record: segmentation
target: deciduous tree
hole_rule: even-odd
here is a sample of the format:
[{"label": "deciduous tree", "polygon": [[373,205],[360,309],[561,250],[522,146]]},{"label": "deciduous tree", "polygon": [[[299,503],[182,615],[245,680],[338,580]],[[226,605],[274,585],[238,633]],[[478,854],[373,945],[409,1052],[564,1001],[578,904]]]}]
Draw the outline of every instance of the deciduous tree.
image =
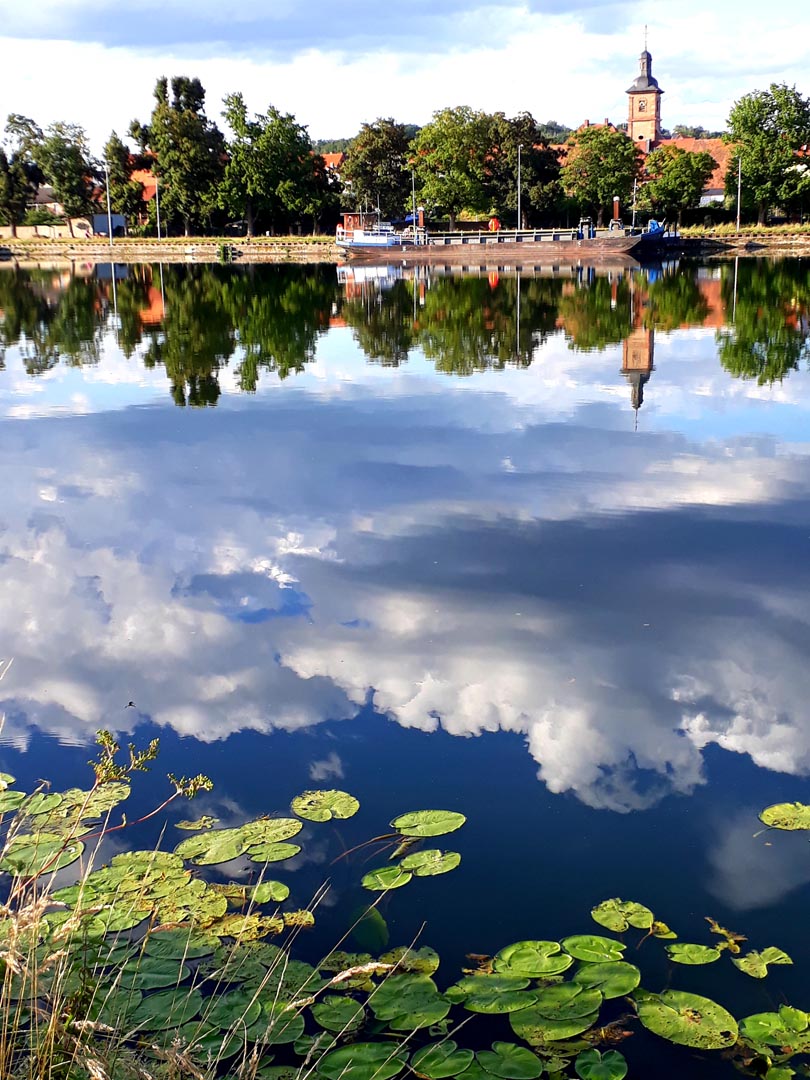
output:
[{"label": "deciduous tree", "polygon": [[[491,117],[490,150],[487,165],[487,186],[490,193],[490,200],[500,213],[509,213],[521,228],[554,205],[560,193],[560,167],[558,157],[543,137],[539,126],[530,113],[522,113],[510,119],[500,112]],[[521,222],[517,222],[517,198],[518,160],[520,161],[521,201]]]},{"label": "deciduous tree", "polygon": [[628,136],[607,126],[593,126],[580,129],[569,140],[566,160],[560,172],[564,189],[581,207],[597,217],[597,225],[603,225],[605,211],[615,195],[625,204],[630,198],[635,180],[640,173],[641,157],[639,150]]},{"label": "deciduous tree", "polygon": [[675,219],[680,223],[682,211],[698,205],[703,191],[717,166],[715,159],[708,152],[688,152],[674,145],[662,145],[651,152],[646,159],[645,170],[648,180],[641,189],[639,201],[642,206],[657,215],[669,220]]},{"label": "deciduous tree", "polygon": [[53,187],[55,201],[62,205],[68,218],[88,212],[92,208],[96,174],[95,164],[92,160],[85,131],[80,125],[57,122],[49,126],[41,143],[34,150],[35,159],[48,183]]},{"label": "deciduous tree", "polygon": [[447,213],[451,230],[455,228],[457,215],[463,210],[486,212],[489,208],[489,193],[487,189],[487,159],[490,147],[491,117],[485,113],[463,106],[435,111],[432,121],[423,128],[410,145],[421,200],[434,212]]},{"label": "deciduous tree", "polygon": [[131,178],[137,163],[129,148],[113,130],[104,148],[103,160],[108,170],[111,206],[114,212],[121,214],[128,218],[135,219],[143,210],[143,184]]},{"label": "deciduous tree", "polygon": [[370,123],[364,123],[359,133],[350,144],[342,171],[343,178],[351,184],[347,195],[352,206],[358,207],[366,203],[381,210],[382,215],[387,218],[400,217],[411,199],[411,181],[409,158],[409,139],[407,127],[389,118],[380,118]]}]

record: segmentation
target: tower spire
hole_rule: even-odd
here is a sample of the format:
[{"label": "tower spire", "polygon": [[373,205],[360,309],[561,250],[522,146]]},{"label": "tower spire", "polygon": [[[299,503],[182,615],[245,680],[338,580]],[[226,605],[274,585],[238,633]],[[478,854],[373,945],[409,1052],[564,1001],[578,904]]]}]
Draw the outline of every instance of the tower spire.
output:
[{"label": "tower spire", "polygon": [[646,23],[644,26],[644,51],[647,52],[648,50],[648,27]]}]

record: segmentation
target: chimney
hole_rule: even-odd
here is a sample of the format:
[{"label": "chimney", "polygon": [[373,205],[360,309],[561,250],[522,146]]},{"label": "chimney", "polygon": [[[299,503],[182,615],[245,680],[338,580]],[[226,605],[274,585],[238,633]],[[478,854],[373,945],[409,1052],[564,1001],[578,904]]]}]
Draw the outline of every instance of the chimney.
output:
[{"label": "chimney", "polygon": [[609,126],[609,118],[606,117],[604,121],[604,126],[607,127]]},{"label": "chimney", "polygon": [[584,122],[583,127],[587,128],[590,126],[590,122],[587,118]]}]

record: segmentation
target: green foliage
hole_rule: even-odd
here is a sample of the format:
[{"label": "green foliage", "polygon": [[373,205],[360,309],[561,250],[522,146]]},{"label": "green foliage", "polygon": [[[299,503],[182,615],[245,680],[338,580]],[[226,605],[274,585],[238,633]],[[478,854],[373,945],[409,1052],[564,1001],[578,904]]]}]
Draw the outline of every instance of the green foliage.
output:
[{"label": "green foliage", "polygon": [[474,1051],[458,1048],[458,1044],[451,1040],[430,1044],[421,1048],[411,1057],[410,1066],[417,1075],[426,1077],[430,1080],[443,1080],[461,1075],[474,1059]]},{"label": "green foliage", "polygon": [[46,180],[53,188],[55,201],[62,205],[68,218],[88,212],[92,207],[95,171],[84,129],[77,125],[58,122],[49,126],[41,142],[33,151],[35,160]]},{"label": "green foliage", "polygon": [[354,816],[359,808],[359,801],[348,793],[337,790],[319,790],[317,791],[307,791],[292,800],[291,808],[294,813],[307,820],[318,822],[323,822],[335,819],[346,819]]},{"label": "green foliage", "polygon": [[[538,223],[540,215],[552,209],[558,201],[560,193],[560,166],[557,153],[550,148],[538,124],[530,113],[525,112],[509,119],[500,111],[491,117],[489,139],[491,146],[487,169],[487,186],[490,204],[501,214],[506,213],[519,229]],[[517,222],[518,157],[520,157],[521,221]]]},{"label": "green foliage", "polygon": [[608,929],[618,932],[623,932],[631,926],[641,929],[649,929],[653,923],[653,913],[645,906],[633,901],[625,901],[618,898],[614,898],[602,902],[591,910],[591,914],[594,921]]},{"label": "green foliage", "polygon": [[621,960],[625,947],[623,943],[604,937],[596,935],[575,935],[563,939],[562,945],[565,950],[577,959],[591,963],[603,963]]},{"label": "green foliage", "polygon": [[712,1000],[688,992],[669,990],[657,995],[638,989],[634,995],[639,1018],[644,1026],[653,1033],[680,1045],[704,1049],[723,1049],[731,1046],[737,1041],[738,1029],[737,1022],[729,1012]]},{"label": "green foliage", "polygon": [[346,205],[353,208],[378,207],[385,218],[400,218],[411,206],[411,175],[409,157],[410,136],[405,125],[396,122],[391,118],[379,118],[372,122],[363,124],[359,133],[351,142],[347,149],[342,175],[348,185]]},{"label": "green foliage", "polygon": [[575,1063],[576,1074],[583,1080],[623,1080],[627,1073],[627,1063],[622,1054],[616,1051],[608,1051],[604,1053],[592,1048],[584,1051],[577,1056]]},{"label": "green foliage", "polygon": [[420,837],[432,837],[446,834],[457,830],[465,823],[466,819],[464,815],[458,812],[439,810],[421,810],[400,815],[391,822],[391,826],[405,836]]},{"label": "green foliage", "polygon": [[707,152],[690,152],[674,145],[665,145],[657,148],[648,155],[644,167],[648,178],[639,191],[639,206],[660,218],[680,223],[682,211],[698,205],[703,191],[717,166],[715,159]]},{"label": "green foliage", "polygon": [[596,217],[598,226],[603,225],[605,210],[612,205],[613,196],[618,196],[623,206],[627,203],[632,193],[634,181],[640,176],[641,160],[639,150],[627,135],[604,126],[591,126],[577,131],[569,140],[566,158],[561,171],[561,180],[565,192],[578,203],[582,211]]},{"label": "green foliage", "polygon": [[761,979],[767,977],[769,964],[783,965],[793,963],[792,959],[783,950],[770,946],[761,951],[753,950],[741,957],[732,957],[732,963],[745,973],[755,978]]},{"label": "green foliage", "polygon": [[501,950],[494,958],[495,970],[502,973],[541,978],[558,975],[567,970],[573,964],[573,956],[563,952],[560,943],[552,941],[539,941],[529,940],[515,943]]},{"label": "green foliage", "polygon": [[418,187],[418,197],[431,213],[448,215],[451,230],[455,228],[456,217],[463,210],[486,212],[489,208],[490,199],[487,187],[487,161],[490,138],[490,117],[485,113],[463,106],[436,111],[431,121],[421,130],[411,144],[412,161]]},{"label": "green foliage", "polygon": [[104,148],[102,161],[107,165],[111,207],[112,211],[123,215],[133,223],[144,210],[143,195],[144,189],[143,184],[132,179],[132,173],[139,163],[128,147],[113,130]]},{"label": "green foliage", "polygon": [[543,1065],[537,1056],[525,1048],[512,1043],[502,1042],[493,1042],[491,1051],[479,1051],[476,1055],[477,1062],[487,1073],[505,1080],[536,1080],[543,1072]]},{"label": "green foliage", "polygon": [[679,964],[698,966],[712,963],[720,958],[720,951],[712,947],[689,943],[676,943],[666,947],[667,954],[672,961]]},{"label": "green foliage", "polygon": [[789,803],[775,804],[764,809],[759,815],[760,820],[766,825],[773,828],[792,831],[810,829],[810,805],[795,802]]}]

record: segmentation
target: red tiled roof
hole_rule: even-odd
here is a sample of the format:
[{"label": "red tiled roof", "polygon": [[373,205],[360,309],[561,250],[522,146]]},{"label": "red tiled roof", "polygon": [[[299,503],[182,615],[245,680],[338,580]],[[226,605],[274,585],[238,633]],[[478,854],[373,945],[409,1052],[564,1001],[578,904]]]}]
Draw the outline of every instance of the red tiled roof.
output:
[{"label": "red tiled roof", "polygon": [[324,153],[322,156],[327,168],[334,169],[339,169],[346,159],[346,156],[344,152],[336,152],[334,153]]},{"label": "red tiled roof", "polygon": [[131,174],[131,179],[143,185],[143,201],[147,202],[155,197],[157,184],[156,179],[151,170],[147,169],[135,169]]},{"label": "red tiled roof", "polygon": [[663,146],[672,145],[689,152],[708,152],[717,161],[717,167],[707,185],[707,189],[724,189],[725,179],[729,164],[734,152],[734,145],[717,138],[699,139],[701,138],[675,137],[670,139],[661,140],[654,146]]}]

